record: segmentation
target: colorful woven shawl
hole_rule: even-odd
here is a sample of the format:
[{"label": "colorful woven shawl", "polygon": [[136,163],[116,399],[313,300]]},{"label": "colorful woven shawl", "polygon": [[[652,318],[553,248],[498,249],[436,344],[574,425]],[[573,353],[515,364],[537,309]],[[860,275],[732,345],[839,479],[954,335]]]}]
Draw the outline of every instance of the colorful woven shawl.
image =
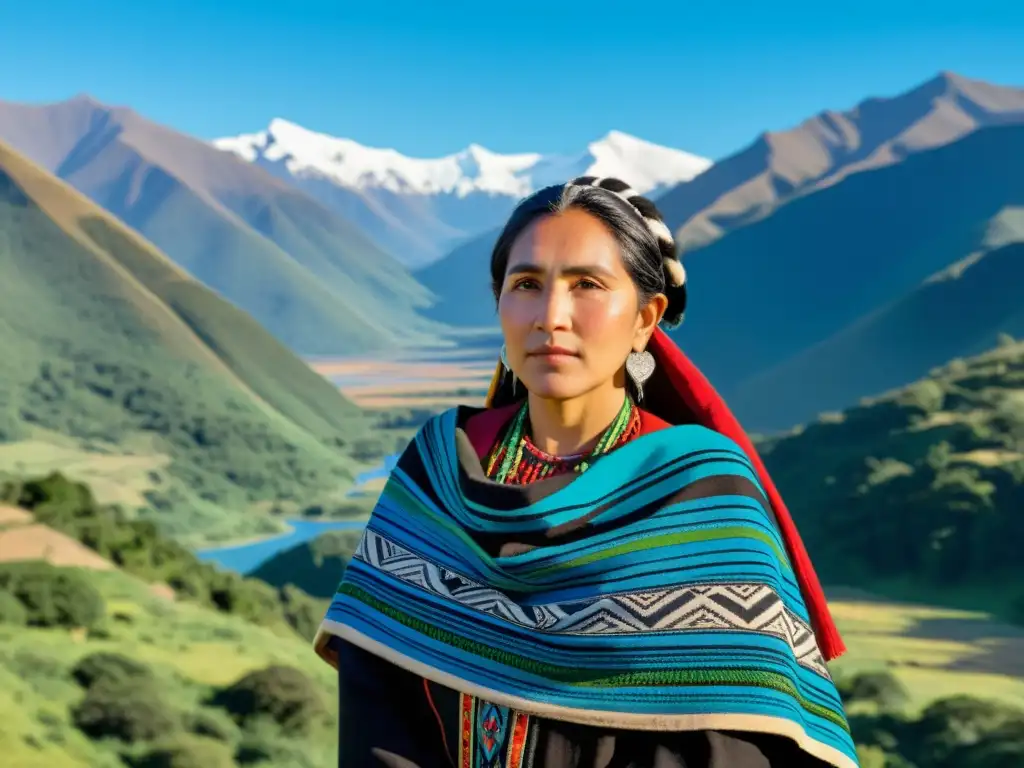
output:
[{"label": "colorful woven shawl", "polygon": [[[431,419],[401,456],[386,485],[319,632],[315,646],[329,662],[328,635],[336,635],[432,681],[537,716],[604,727],[643,730],[730,730],[768,732],[792,738],[806,751],[837,767],[853,768],[858,764],[842,706],[821,654],[798,583],[754,466],[735,442],[700,425],[682,425],[646,434],[602,457],[583,475],[559,475],[524,486],[501,485],[487,478],[462,427],[476,409],[457,408]],[[556,531],[556,542],[510,556],[497,556],[494,541],[542,544]]]}]

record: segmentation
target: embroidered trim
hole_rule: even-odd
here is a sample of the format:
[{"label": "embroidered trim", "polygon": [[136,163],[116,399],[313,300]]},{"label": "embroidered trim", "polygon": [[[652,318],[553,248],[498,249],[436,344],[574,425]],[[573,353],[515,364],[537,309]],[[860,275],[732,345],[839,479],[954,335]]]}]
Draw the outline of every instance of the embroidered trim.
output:
[{"label": "embroidered trim", "polygon": [[475,697],[463,692],[460,696],[460,737],[459,764],[460,768],[474,768],[474,733]]},{"label": "embroidered trim", "polygon": [[533,723],[527,714],[491,703],[467,693],[461,693],[459,699],[459,768],[526,768],[524,761],[527,751],[527,742]]},{"label": "embroidered trim", "polygon": [[508,755],[506,763],[506,768],[522,768],[525,754],[526,738],[531,724],[529,715],[519,712],[514,712],[514,723],[508,751]]},{"label": "embroidered trim", "polygon": [[476,716],[476,744],[477,758],[473,768],[503,768],[503,762],[502,758],[506,751],[511,715],[509,708],[481,699],[477,699]]}]

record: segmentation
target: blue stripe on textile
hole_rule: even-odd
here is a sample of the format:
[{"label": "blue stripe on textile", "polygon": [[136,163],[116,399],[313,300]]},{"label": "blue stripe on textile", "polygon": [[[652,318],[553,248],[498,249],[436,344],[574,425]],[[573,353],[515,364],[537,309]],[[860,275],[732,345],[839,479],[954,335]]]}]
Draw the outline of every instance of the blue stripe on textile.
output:
[{"label": "blue stripe on textile", "polygon": [[[676,477],[683,477],[687,483],[704,476],[699,468],[683,472],[661,469],[688,454],[699,454],[715,465],[729,465],[710,474],[733,474],[747,478],[763,495],[763,489],[749,459],[731,439],[698,425],[682,425],[643,435],[600,458],[602,471],[583,473],[561,488],[531,505],[530,516],[542,516],[550,527],[575,516],[575,511],[608,496],[620,497],[625,501],[637,496],[635,486],[642,482],[636,479],[655,472],[659,487]],[[414,441],[430,481],[444,505],[466,522],[473,523],[474,511],[505,519],[517,530],[535,530],[534,524],[525,527],[523,510],[494,510],[468,500],[461,495],[458,482],[460,467],[455,441],[456,412],[446,412],[431,419]],[[474,529],[492,531],[503,530],[499,522],[478,522]],[[684,477],[688,472],[696,472],[693,479]],[[658,495],[644,492],[654,500]],[[632,479],[624,484],[623,477]]]},{"label": "blue stripe on textile", "polygon": [[[517,573],[491,566],[491,561],[474,559],[471,552],[453,537],[446,538],[444,533],[417,523],[413,514],[396,523],[392,515],[382,515],[372,528],[390,539],[407,542],[407,547],[424,558],[474,580],[487,582],[503,589],[524,593],[523,599],[531,603],[543,600],[574,600],[594,594],[592,590],[576,594],[597,581],[601,582],[601,594],[671,586],[677,583],[727,579],[731,568],[733,580],[770,583],[788,602],[797,601],[794,610],[806,620],[807,615],[799,595],[799,587],[790,571],[777,569],[776,553],[759,541],[725,539],[690,543],[648,550],[602,559],[591,564],[549,574],[545,577],[530,578],[524,566],[516,568]],[[616,574],[615,580],[611,582],[600,579],[608,570]],[[466,573],[466,563],[476,563],[475,572]],[[676,565],[681,577],[677,580],[671,577]],[[538,599],[537,592],[546,595]]]}]

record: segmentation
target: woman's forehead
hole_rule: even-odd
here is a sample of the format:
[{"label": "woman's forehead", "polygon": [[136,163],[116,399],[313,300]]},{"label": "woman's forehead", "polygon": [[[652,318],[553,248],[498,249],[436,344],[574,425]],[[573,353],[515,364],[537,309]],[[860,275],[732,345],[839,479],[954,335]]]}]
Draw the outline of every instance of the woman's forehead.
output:
[{"label": "woman's forehead", "polygon": [[593,263],[601,265],[606,269],[622,268],[618,242],[604,224],[594,217],[579,211],[571,210],[563,213],[548,215],[532,223],[517,239],[510,253],[510,264],[526,262],[544,266]]}]

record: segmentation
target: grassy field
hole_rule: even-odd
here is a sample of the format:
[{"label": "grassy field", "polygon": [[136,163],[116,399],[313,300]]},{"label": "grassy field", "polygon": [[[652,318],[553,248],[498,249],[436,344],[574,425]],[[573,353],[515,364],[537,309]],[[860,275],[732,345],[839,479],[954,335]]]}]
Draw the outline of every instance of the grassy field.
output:
[{"label": "grassy field", "polygon": [[57,470],[75,480],[87,483],[102,504],[120,504],[129,509],[146,506],[146,494],[166,482],[171,458],[167,453],[154,452],[124,453],[108,453],[85,449],[78,441],[65,438],[57,433],[40,430],[33,439],[0,444],[0,476],[6,473],[19,476],[42,476]]},{"label": "grassy field", "polygon": [[[255,626],[237,618],[159,596],[147,585],[118,571],[91,573],[91,579],[106,600],[108,615],[107,627],[94,635],[64,630],[0,626],[0,750],[4,764],[21,768],[120,768],[124,766],[113,745],[88,739],[71,722],[69,712],[83,697],[83,689],[71,679],[71,669],[86,655],[99,651],[118,652],[151,667],[170,704],[182,712],[198,712],[213,687],[228,685],[251,671],[276,663],[297,667],[315,682],[327,702],[334,696],[332,671],[296,635]],[[325,766],[335,760],[335,746],[325,733],[320,739],[304,739],[289,746],[302,761],[292,765]],[[246,736],[224,723],[231,747],[236,748]]]},{"label": "grassy field", "polygon": [[995,699],[1024,708],[1024,628],[1000,622],[987,614],[919,604],[896,602],[851,589],[828,589],[831,609],[850,651],[832,666],[838,676],[885,669],[903,683],[911,697],[910,708],[915,712],[936,699],[961,694]]}]

